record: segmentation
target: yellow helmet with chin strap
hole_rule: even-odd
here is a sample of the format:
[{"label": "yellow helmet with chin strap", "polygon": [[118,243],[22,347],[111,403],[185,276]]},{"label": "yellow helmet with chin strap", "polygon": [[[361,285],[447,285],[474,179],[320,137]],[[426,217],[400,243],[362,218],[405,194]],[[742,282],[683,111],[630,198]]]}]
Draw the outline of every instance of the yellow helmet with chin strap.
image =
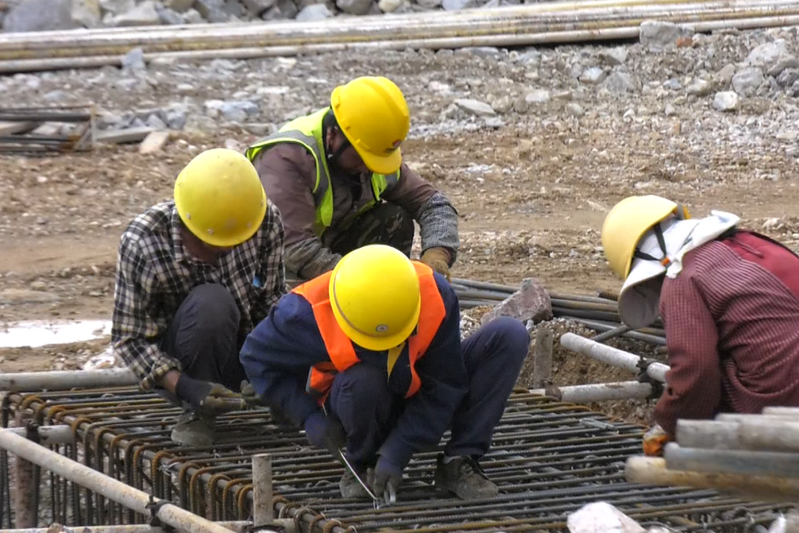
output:
[{"label": "yellow helmet with chin strap", "polygon": [[386,245],[368,245],[350,252],[339,261],[332,273],[329,284],[329,298],[335,318],[339,326],[355,344],[372,351],[384,351],[399,345],[410,337],[417,325],[421,308],[420,286],[416,271],[410,260],[401,251]]},{"label": "yellow helmet with chin strap", "polygon": [[360,77],[334,89],[331,95],[331,108],[342,132],[361,158],[370,171],[380,174],[392,174],[398,170],[402,162],[400,146],[407,136],[409,130],[410,118],[408,106],[400,89],[391,81],[384,77]]},{"label": "yellow helmet with chin strap", "polygon": [[675,202],[658,196],[648,195],[646,196],[633,196],[626,198],[615,205],[605,219],[601,234],[601,241],[605,255],[614,273],[622,279],[626,279],[629,273],[636,249],[640,240],[651,228],[671,215],[686,219],[690,218],[689,211]]},{"label": "yellow helmet with chin strap", "polygon": [[196,236],[209,245],[220,247],[231,247],[242,243],[254,235],[263,221],[267,205],[266,195],[256,170],[245,156],[233,150],[225,149],[211,149],[201,153],[189,162],[179,174],[174,187],[175,204],[183,224]]}]

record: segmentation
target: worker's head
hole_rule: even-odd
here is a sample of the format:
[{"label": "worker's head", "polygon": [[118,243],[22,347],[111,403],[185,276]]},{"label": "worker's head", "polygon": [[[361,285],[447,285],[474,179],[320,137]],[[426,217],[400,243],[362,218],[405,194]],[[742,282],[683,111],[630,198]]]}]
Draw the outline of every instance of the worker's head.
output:
[{"label": "worker's head", "polygon": [[212,149],[203,152],[192,159],[180,173],[175,182],[174,195],[176,207],[181,220],[186,229],[201,242],[203,246],[219,255],[246,241],[254,235],[262,223],[266,211],[267,199],[256,170],[244,155],[230,149]]},{"label": "worker's head", "polygon": [[400,89],[386,77],[360,77],[334,89],[331,95],[331,107],[332,117],[328,117],[325,140],[329,150],[330,161],[346,172],[353,173],[372,172],[382,174],[392,174],[398,170],[402,162],[400,146],[407,136],[410,122],[408,106]]},{"label": "worker's head", "polygon": [[412,263],[403,253],[392,247],[384,245],[368,245],[350,252],[342,258],[335,268],[330,279],[329,294],[331,305],[338,324],[347,336],[356,344],[369,350],[384,351],[399,345],[410,337],[416,328],[420,313],[421,301],[418,277]]},{"label": "worker's head", "polygon": [[657,305],[664,274],[670,261],[669,256],[676,252],[673,244],[680,228],[677,223],[690,217],[686,209],[678,204],[665,198],[650,195],[628,197],[616,204],[608,214],[602,227],[601,240],[605,255],[614,273],[624,281],[619,300],[619,312],[623,322],[633,327],[642,327],[651,323],[658,316]]}]

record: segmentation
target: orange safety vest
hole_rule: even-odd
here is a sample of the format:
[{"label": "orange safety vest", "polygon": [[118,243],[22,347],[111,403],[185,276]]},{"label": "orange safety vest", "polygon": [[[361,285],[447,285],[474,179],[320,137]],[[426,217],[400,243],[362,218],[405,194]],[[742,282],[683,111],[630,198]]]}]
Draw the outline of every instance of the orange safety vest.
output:
[{"label": "orange safety vest", "polygon": [[[352,342],[338,325],[331,307],[329,296],[330,271],[291,290],[305,299],[311,304],[316,322],[331,361],[315,364],[310,370],[306,390],[322,405],[330,391],[335,375],[360,362]],[[412,380],[405,397],[408,398],[417,392],[421,385],[421,381],[415,369],[415,364],[425,353],[437,332],[446,315],[445,307],[431,268],[419,262],[413,262],[419,280],[421,301],[420,315],[416,331],[407,341]],[[395,351],[397,357],[405,345],[401,345],[397,348],[388,351],[390,355]]]}]

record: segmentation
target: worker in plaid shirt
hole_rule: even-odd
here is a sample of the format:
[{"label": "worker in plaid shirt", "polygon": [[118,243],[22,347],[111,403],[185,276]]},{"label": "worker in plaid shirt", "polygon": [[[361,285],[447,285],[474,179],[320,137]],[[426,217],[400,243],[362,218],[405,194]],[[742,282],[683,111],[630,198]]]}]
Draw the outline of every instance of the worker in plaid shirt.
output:
[{"label": "worker in plaid shirt", "polygon": [[270,309],[286,291],[283,260],[284,232],[279,211],[268,201],[254,166],[242,155],[232,150],[214,149],[199,154],[182,170],[175,183],[174,200],[155,205],[134,219],[122,234],[118,256],[112,336],[114,349],[139,378],[142,390],[157,390],[186,409],[172,431],[172,439],[178,443],[197,446],[212,444],[215,440],[214,418],[225,398],[233,395],[246,376],[237,356],[242,343],[253,327],[266,317]]}]

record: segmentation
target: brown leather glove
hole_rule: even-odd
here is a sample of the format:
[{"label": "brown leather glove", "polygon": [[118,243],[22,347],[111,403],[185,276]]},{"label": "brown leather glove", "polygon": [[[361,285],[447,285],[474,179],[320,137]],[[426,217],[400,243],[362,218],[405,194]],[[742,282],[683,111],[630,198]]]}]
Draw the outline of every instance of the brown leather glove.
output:
[{"label": "brown leather glove", "polygon": [[658,457],[663,455],[663,449],[666,443],[670,442],[673,438],[658,424],[657,424],[647,431],[643,437],[643,450],[646,456],[651,456]]},{"label": "brown leather glove", "polygon": [[451,278],[449,270],[450,253],[445,248],[439,247],[434,247],[426,250],[421,256],[420,261],[431,267],[435,271],[446,277],[447,281],[451,281]]}]

